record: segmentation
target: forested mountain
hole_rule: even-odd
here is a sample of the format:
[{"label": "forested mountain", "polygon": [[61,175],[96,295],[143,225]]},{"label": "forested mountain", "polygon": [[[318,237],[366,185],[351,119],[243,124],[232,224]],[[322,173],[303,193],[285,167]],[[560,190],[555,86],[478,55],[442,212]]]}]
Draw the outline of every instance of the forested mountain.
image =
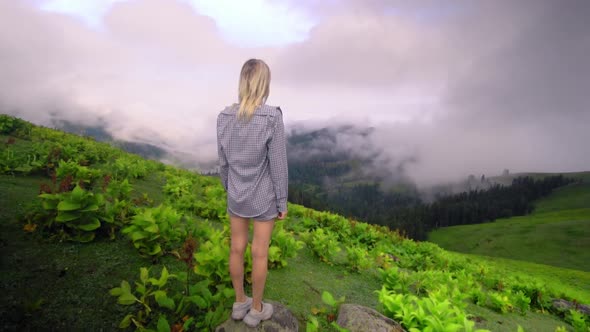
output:
[{"label": "forested mountain", "polygon": [[[379,164],[379,160],[383,160],[383,154],[364,139],[371,133],[371,129],[361,130],[350,125],[305,132],[295,132],[290,135],[288,141],[289,167],[289,201],[316,209],[332,211],[351,218],[356,218],[374,224],[386,225],[393,229],[399,229],[412,239],[425,240],[428,231],[441,227],[487,222],[501,218],[531,213],[533,201],[572,181],[560,175],[536,179],[527,176],[514,178],[510,185],[500,184],[493,179],[471,175],[464,182],[435,186],[421,193],[413,182],[404,176],[403,169],[388,170]],[[346,144],[355,139],[355,144]]]},{"label": "forested mountain", "polygon": [[55,120],[53,123],[56,129],[58,129],[78,135],[91,137],[102,142],[108,142],[120,148],[125,151],[136,154],[148,159],[160,160],[167,155],[167,151],[153,144],[119,140],[115,139],[102,125],[88,126],[65,120]]},{"label": "forested mountain", "polygon": [[361,129],[350,126],[343,126],[309,131],[293,131],[288,138],[289,178],[289,201],[316,209],[333,211],[344,215],[371,220],[382,211],[383,206],[411,206],[420,202],[420,195],[415,184],[405,177],[401,169],[393,170],[387,169],[382,162],[385,158],[381,151],[371,145],[367,138],[372,132],[371,128]]}]

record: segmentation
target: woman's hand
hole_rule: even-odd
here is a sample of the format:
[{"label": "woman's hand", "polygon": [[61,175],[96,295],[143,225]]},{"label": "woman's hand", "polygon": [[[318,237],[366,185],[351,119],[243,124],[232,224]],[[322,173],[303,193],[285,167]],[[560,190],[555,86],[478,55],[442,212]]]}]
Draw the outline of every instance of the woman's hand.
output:
[{"label": "woman's hand", "polygon": [[276,217],[280,220],[282,220],[286,218],[288,212],[286,211],[282,212],[279,212],[278,217]]}]

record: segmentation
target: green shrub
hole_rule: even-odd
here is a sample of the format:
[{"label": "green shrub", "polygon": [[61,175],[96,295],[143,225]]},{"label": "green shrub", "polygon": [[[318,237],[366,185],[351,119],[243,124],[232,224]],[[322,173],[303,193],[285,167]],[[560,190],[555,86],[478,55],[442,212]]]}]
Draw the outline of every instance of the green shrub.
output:
[{"label": "green shrub", "polygon": [[296,240],[296,239],[292,233],[285,231],[283,222],[277,222],[274,227],[269,250],[269,267],[271,268],[287,266],[287,259],[292,258],[297,256],[297,252],[304,246],[304,242]]},{"label": "green shrub", "polygon": [[5,135],[10,135],[25,139],[30,138],[33,126],[28,122],[21,119],[4,114],[0,114],[0,134]]},{"label": "green shrub", "polygon": [[347,267],[353,271],[359,272],[370,268],[373,266],[373,262],[368,252],[365,248],[358,246],[352,246],[346,248],[347,256]]},{"label": "green shrub", "polygon": [[311,232],[311,237],[310,241],[312,251],[323,261],[330,264],[333,264],[335,255],[341,250],[340,245],[338,241],[338,236],[333,232],[322,228],[318,228]]},{"label": "green shrub", "polygon": [[127,235],[141,254],[152,256],[160,256],[177,248],[187,234],[186,228],[180,223],[182,216],[177,211],[170,207],[162,204],[154,208],[146,208],[138,214],[134,216],[129,226],[122,229],[122,233]]},{"label": "green shrub", "polygon": [[94,240],[96,233],[94,232],[101,227],[100,219],[100,210],[104,204],[104,199],[103,195],[90,192],[83,189],[78,184],[71,192],[53,193],[46,193],[38,195],[42,200],[42,205],[45,213],[42,217],[43,221],[42,227],[58,233],[63,239],[68,239],[81,242],[88,242]]}]

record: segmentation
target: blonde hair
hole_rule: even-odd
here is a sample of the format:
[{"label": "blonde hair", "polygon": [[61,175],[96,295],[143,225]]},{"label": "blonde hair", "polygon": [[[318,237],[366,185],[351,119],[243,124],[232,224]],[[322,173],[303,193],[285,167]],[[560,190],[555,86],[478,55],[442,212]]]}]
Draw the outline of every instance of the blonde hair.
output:
[{"label": "blonde hair", "polygon": [[269,96],[270,87],[270,70],[268,66],[264,61],[257,59],[250,59],[244,63],[241,71],[239,83],[239,103],[238,118],[245,120],[249,120],[253,115],[257,107],[263,104]]}]

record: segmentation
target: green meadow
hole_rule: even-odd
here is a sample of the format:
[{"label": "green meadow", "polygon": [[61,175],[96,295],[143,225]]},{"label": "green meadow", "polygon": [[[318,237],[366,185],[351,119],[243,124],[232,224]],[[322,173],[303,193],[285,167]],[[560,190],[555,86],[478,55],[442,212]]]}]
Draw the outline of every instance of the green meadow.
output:
[{"label": "green meadow", "polygon": [[446,249],[459,252],[481,255],[507,258],[590,272],[590,214],[590,182],[585,181],[580,183],[574,183],[556,190],[549,196],[540,200],[536,203],[534,212],[529,215],[496,220],[490,223],[471,225],[447,227],[431,232],[428,239]]}]

